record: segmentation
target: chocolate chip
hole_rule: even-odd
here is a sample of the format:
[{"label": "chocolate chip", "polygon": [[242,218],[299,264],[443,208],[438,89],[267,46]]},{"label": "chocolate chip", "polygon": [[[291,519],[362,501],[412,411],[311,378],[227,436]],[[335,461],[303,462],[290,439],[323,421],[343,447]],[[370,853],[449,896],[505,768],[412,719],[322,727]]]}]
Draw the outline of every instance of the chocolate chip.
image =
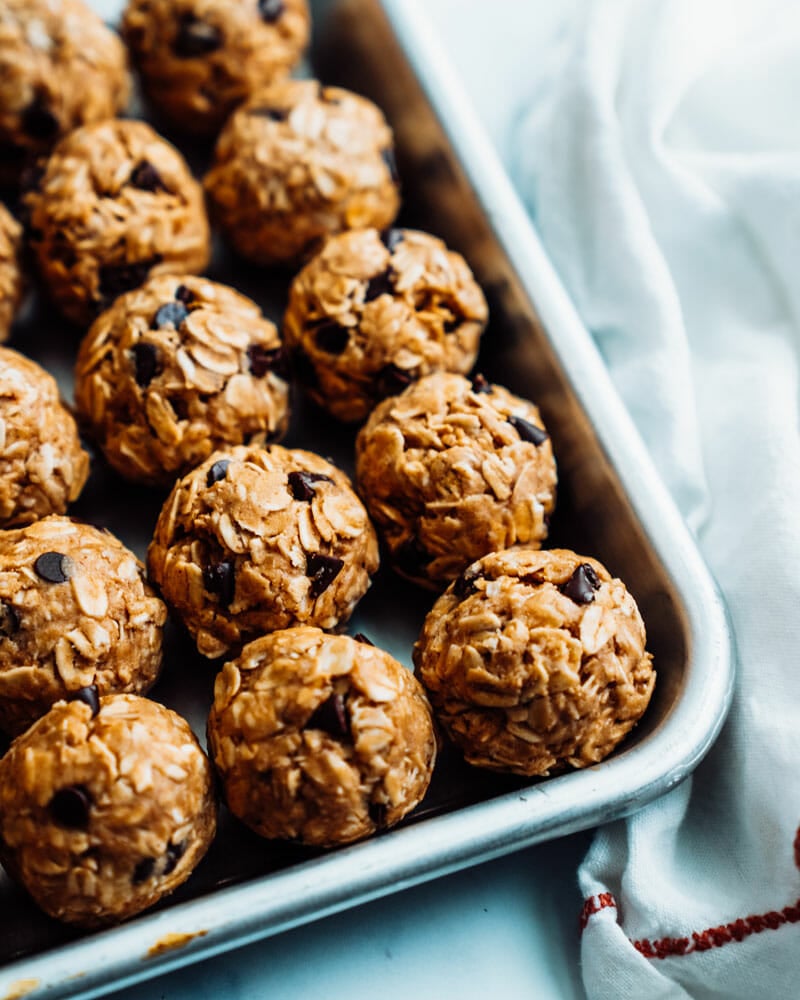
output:
[{"label": "chocolate chip", "polygon": [[370,802],[368,806],[368,814],[370,819],[379,830],[385,826],[388,812],[388,807],[385,803],[375,802]]},{"label": "chocolate chip", "polygon": [[311,360],[305,352],[297,345],[293,350],[291,356],[291,366],[296,380],[306,387],[311,389],[315,389],[319,387],[319,383],[317,373]]},{"label": "chocolate chip", "polygon": [[64,583],[72,577],[74,570],[73,560],[67,555],[53,551],[49,551],[39,555],[34,564],[34,570],[40,578],[48,582],[56,584]]},{"label": "chocolate chip", "polygon": [[288,485],[294,499],[300,501],[310,502],[313,498],[315,494],[314,483],[319,482],[332,482],[332,479],[327,475],[304,471],[295,471],[288,474]]},{"label": "chocolate chip", "polygon": [[171,325],[177,330],[189,314],[189,311],[183,303],[176,301],[163,304],[157,311],[151,324],[152,328],[159,329],[164,328]]},{"label": "chocolate chip", "polygon": [[491,385],[482,373],[478,373],[471,379],[472,391],[477,394],[486,393],[491,393],[493,390]]},{"label": "chocolate chip", "polygon": [[410,576],[419,576],[427,565],[431,558],[430,554],[421,546],[415,537],[409,537],[398,547],[393,556],[393,561],[398,569]]},{"label": "chocolate chip", "polygon": [[190,15],[186,15],[181,22],[173,46],[173,50],[178,57],[185,58],[191,58],[208,54],[220,48],[222,44],[222,35],[218,28]]},{"label": "chocolate chip", "polygon": [[392,182],[396,185],[399,184],[400,177],[399,179],[394,151],[390,148],[386,148],[381,151],[381,156],[389,171]]},{"label": "chocolate chip", "polygon": [[364,302],[370,302],[384,294],[393,294],[394,290],[394,285],[393,285],[395,274],[391,267],[387,267],[383,272],[370,279],[365,291]]},{"label": "chocolate chip", "polygon": [[90,795],[84,786],[75,785],[63,788],[57,791],[49,802],[48,809],[54,821],[61,826],[72,829],[86,829],[89,824],[91,801]]},{"label": "chocolate chip", "polygon": [[71,701],[79,701],[89,706],[92,712],[92,716],[96,717],[100,711],[99,694],[97,686],[93,684],[79,689],[72,694],[70,698]]},{"label": "chocolate chip", "polygon": [[306,728],[320,729],[337,739],[350,736],[350,731],[345,700],[342,695],[334,692],[329,696],[327,700],[317,707],[306,724]]},{"label": "chocolate chip", "polygon": [[285,5],[283,0],[258,0],[258,9],[262,19],[268,23],[274,23],[281,17],[285,9]]},{"label": "chocolate chip", "polygon": [[39,94],[25,109],[22,114],[21,121],[22,130],[31,138],[43,141],[53,140],[59,131],[59,122],[52,110],[48,107],[44,98]]},{"label": "chocolate chip", "polygon": [[343,568],[343,560],[338,558],[319,553],[309,553],[306,558],[306,574],[310,579],[311,583],[310,592],[312,599],[315,599],[325,591]]},{"label": "chocolate chip", "polygon": [[345,350],[348,344],[350,334],[348,330],[333,321],[326,321],[319,325],[314,332],[315,344],[322,350],[333,355],[339,355]]},{"label": "chocolate chip", "polygon": [[538,447],[546,441],[549,436],[545,430],[515,415],[510,415],[507,420],[517,431],[520,437]]},{"label": "chocolate chip", "polygon": [[453,317],[453,318],[446,320],[443,325],[443,330],[445,334],[452,334],[458,329],[461,324],[461,319],[457,317]]},{"label": "chocolate chip", "polygon": [[115,298],[119,295],[141,285],[148,277],[151,267],[161,262],[162,258],[159,254],[143,261],[129,263],[109,264],[101,267],[99,273],[99,290],[102,301],[106,302]]},{"label": "chocolate chip", "polygon": [[218,596],[220,604],[227,607],[232,603],[235,593],[235,567],[232,561],[222,561],[203,570],[204,585],[207,591]]},{"label": "chocolate chip", "polygon": [[132,884],[137,885],[149,880],[153,875],[155,868],[155,859],[151,857],[146,857],[139,861],[135,867],[132,877]]},{"label": "chocolate chip", "polygon": [[159,350],[154,344],[147,342],[138,342],[132,347],[132,352],[135,370],[134,375],[136,383],[140,386],[147,386],[158,373],[159,369]]},{"label": "chocolate chip", "polygon": [[415,377],[408,371],[400,368],[393,363],[389,363],[380,370],[376,377],[376,386],[379,395],[383,397],[396,395],[400,393],[415,381]]},{"label": "chocolate chip", "polygon": [[453,592],[459,599],[463,599],[477,591],[477,580],[481,578],[480,574],[467,568],[453,583]]},{"label": "chocolate chip", "polygon": [[354,640],[360,643],[368,645],[374,647],[375,644],[367,637],[363,633],[359,632],[353,636]]},{"label": "chocolate chip", "polygon": [[256,377],[262,377],[272,370],[281,378],[287,378],[287,361],[284,348],[280,347],[268,349],[258,344],[252,344],[247,348],[247,353],[250,371]]},{"label": "chocolate chip", "polygon": [[175,289],[174,298],[178,301],[183,303],[186,305],[190,305],[194,300],[194,293],[185,285],[181,284]]},{"label": "chocolate chip", "polygon": [[[8,166],[24,164],[27,155],[27,150],[22,146],[18,144],[10,142],[0,142],[0,162],[7,164]],[[31,189],[23,185],[26,170],[23,171],[20,181],[20,190],[24,192]]]},{"label": "chocolate chip", "polygon": [[287,120],[289,116],[289,110],[272,107],[257,107],[248,109],[248,114],[259,117],[263,117],[275,122],[283,122]]},{"label": "chocolate chip", "polygon": [[185,840],[175,844],[170,843],[167,848],[167,852],[165,864],[163,870],[163,875],[168,875],[172,873],[180,860],[185,853],[188,845]]},{"label": "chocolate chip", "polygon": [[9,637],[15,633],[19,627],[19,617],[14,607],[6,602],[0,601],[0,638],[5,637]]},{"label": "chocolate chip", "polygon": [[390,253],[394,251],[399,244],[404,240],[404,232],[400,229],[392,227],[383,230],[380,234],[381,241]]},{"label": "chocolate chip", "polygon": [[158,191],[168,191],[157,169],[148,160],[141,160],[136,165],[130,174],[129,181],[134,187],[154,193]]},{"label": "chocolate chip", "polygon": [[561,587],[561,591],[564,595],[577,604],[587,604],[593,602],[595,598],[595,591],[600,588],[601,582],[592,566],[587,563],[582,563],[575,570],[565,584]]},{"label": "chocolate chip", "polygon": [[221,459],[214,462],[208,471],[206,481],[208,487],[222,480],[226,477],[228,468],[230,464],[230,459]]}]

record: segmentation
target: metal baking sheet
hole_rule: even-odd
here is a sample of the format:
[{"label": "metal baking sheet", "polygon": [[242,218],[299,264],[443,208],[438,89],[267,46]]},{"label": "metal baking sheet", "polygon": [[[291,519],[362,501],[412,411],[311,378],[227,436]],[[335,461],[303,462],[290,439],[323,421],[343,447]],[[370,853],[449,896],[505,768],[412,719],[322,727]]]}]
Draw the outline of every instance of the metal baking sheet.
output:
[{"label": "metal baking sheet", "polygon": [[[62,927],[42,914],[0,874],[0,997],[89,998],[467,866],[630,813],[676,785],[691,772],[716,738],[729,704],[732,681],[731,648],[724,607],[688,532],[664,489],[591,341],[568,299],[417,3],[406,0],[319,0],[314,7],[316,70],[325,81],[343,83],[372,97],[383,107],[396,131],[405,202],[402,222],[435,232],[466,256],[487,293],[492,316],[478,365],[487,375],[539,403],[552,435],[560,470],[558,505],[550,541],[596,556],[628,583],[642,610],[658,671],[656,693],[644,721],[612,758],[590,769],[539,782],[499,776],[467,768],[453,751],[444,752],[427,799],[402,825],[369,841],[326,853],[261,841],[226,814],[212,851],[187,884],[156,909],[122,926],[89,935]],[[406,662],[431,598],[382,570],[351,624]],[[142,555],[164,496],[156,492],[130,487],[96,462],[89,489],[73,512],[108,527]],[[198,657],[181,629],[169,633],[165,672],[153,694],[183,714],[202,735],[216,668]],[[12,344],[60,375],[67,392],[78,336],[37,299]],[[217,250],[209,274],[254,296],[274,320],[280,320],[288,276],[270,276]],[[298,406],[286,444],[310,447],[352,468],[352,432],[336,427],[314,408]]]}]

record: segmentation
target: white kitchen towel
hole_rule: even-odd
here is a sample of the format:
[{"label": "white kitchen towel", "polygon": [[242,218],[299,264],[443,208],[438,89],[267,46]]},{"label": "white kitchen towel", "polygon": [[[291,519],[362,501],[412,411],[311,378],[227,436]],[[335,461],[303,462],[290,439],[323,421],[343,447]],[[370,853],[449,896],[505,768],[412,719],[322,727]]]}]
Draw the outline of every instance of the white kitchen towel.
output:
[{"label": "white kitchen towel", "polygon": [[800,995],[800,592],[800,437],[798,429],[800,350],[800,6],[796,0],[589,0],[577,7],[550,72],[532,96],[518,131],[515,174],[545,245],[603,353],[621,392],[725,595],[738,645],[738,673],[733,709],[718,744],[690,781],[632,818],[601,829],[578,875],[584,896],[581,972],[590,998],[794,998]]}]

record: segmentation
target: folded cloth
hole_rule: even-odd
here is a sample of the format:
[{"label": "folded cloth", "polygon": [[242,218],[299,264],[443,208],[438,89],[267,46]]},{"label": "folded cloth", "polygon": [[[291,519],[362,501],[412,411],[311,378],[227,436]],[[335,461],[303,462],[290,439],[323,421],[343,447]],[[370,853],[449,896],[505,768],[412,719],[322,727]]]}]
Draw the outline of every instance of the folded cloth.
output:
[{"label": "folded cloth", "polygon": [[564,49],[527,106],[517,136],[515,175],[542,239],[610,367],[613,377],[724,593],[731,613],[739,660],[734,704],[723,734],[691,780],[628,820],[600,829],[578,875],[584,895],[582,967],[586,991],[591,998],[721,997],[796,997],[800,970],[800,675],[796,647],[800,584],[800,437],[798,433],[798,374],[800,370],[800,123],[795,98],[800,92],[800,7],[792,0],[599,0],[579,6],[569,21]]}]

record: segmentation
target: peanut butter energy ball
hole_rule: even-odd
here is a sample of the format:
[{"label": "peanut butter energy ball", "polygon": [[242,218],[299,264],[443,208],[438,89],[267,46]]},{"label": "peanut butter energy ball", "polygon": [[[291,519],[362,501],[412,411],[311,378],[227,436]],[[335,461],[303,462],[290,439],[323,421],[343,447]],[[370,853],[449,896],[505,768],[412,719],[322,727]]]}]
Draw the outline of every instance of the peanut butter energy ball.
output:
[{"label": "peanut butter energy ball", "polygon": [[650,654],[645,651],[645,629],[633,596],[598,562],[566,550],[539,551],[525,546],[487,555],[473,564],[440,596],[427,618],[413,654],[418,676],[425,686],[440,722],[471,764],[531,776],[593,765],[607,756],[634,726],[647,708],[655,680]]},{"label": "peanut butter energy ball", "polygon": [[375,226],[378,230],[391,224],[399,208],[398,179],[395,166],[392,133],[380,110],[368,100],[340,88],[324,87],[314,80],[284,80],[260,91],[231,116],[220,135],[215,152],[215,162],[204,181],[216,219],[237,252],[259,264],[291,263],[308,254],[327,236],[345,230]]},{"label": "peanut butter energy ball", "polygon": [[117,922],[148,908],[185,881],[205,854],[216,831],[216,810],[210,764],[185,720],[162,705],[134,695],[108,695],[92,705],[78,701],[58,703],[14,743],[0,762],[0,856],[9,874],[22,883],[42,910],[59,920],[89,928]]},{"label": "peanut butter energy ball", "polygon": [[12,350],[0,347],[0,529],[29,523],[52,513],[64,513],[68,505],[79,496],[89,474],[89,455],[82,449],[74,419],[61,402],[55,380],[37,364]]},{"label": "peanut butter energy ball", "polygon": [[217,679],[208,729],[211,756],[221,777],[226,801],[232,812],[263,837],[296,839],[308,845],[331,846],[351,842],[393,825],[418,804],[427,790],[436,757],[436,743],[429,705],[421,687],[412,674],[386,652],[346,636],[333,636],[305,625],[271,634],[247,645],[238,660],[226,664]]},{"label": "peanut butter energy ball", "polygon": [[175,484],[162,509],[148,553],[150,572],[167,601],[185,623],[203,656],[217,657],[266,632],[304,623],[331,629],[347,620],[370,584],[370,577],[379,567],[376,535],[364,508],[343,472],[316,454],[272,445],[261,448],[241,446],[219,451]]},{"label": "peanut butter energy ball", "polygon": [[555,503],[556,469],[551,444],[535,405],[478,376],[472,382],[458,374],[436,373],[422,378],[399,395],[379,404],[357,436],[356,470],[358,487],[398,572],[414,582],[441,589],[477,557],[519,543],[539,544],[547,534],[547,518]]},{"label": "peanut butter energy ball", "polygon": [[113,117],[127,105],[130,87],[125,50],[119,39],[82,0],[3,0],[0,4],[0,184],[15,183],[24,168],[39,156],[47,153],[59,138],[76,127]]},{"label": "peanut butter energy ball", "polygon": [[87,326],[101,310],[107,308],[117,296],[142,284],[151,275],[201,272],[209,259],[209,232],[202,192],[179,152],[142,121],[118,120],[78,128],[59,143],[47,163],[42,179],[24,196],[29,210],[31,242],[44,280],[54,301],[69,319]]},{"label": "peanut butter energy ball", "polygon": [[182,130],[209,134],[217,131],[237,104],[250,97],[253,92],[283,76],[296,64],[309,39],[310,21],[307,0],[130,0],[124,16],[123,33],[141,74],[144,88],[154,107]]},{"label": "peanut butter energy ball", "polygon": [[199,277],[157,276],[138,289],[120,296],[95,322],[81,345],[76,367],[76,403],[79,416],[97,440],[111,465],[126,478],[148,484],[169,484],[209,456],[215,450],[230,445],[277,439],[283,435],[288,421],[288,384],[279,373],[283,370],[283,353],[277,329],[251,300],[225,286]]},{"label": "peanut butter energy ball", "polygon": [[22,228],[1,202],[0,204],[0,343],[8,338],[10,328],[22,297],[23,283],[20,261]]},{"label": "peanut butter energy ball", "polygon": [[144,569],[132,552],[108,532],[58,516],[52,516],[20,529],[0,532],[0,730],[15,736],[48,710],[56,701],[76,696],[92,699],[113,692],[143,693],[155,682],[160,669],[166,608],[144,581]]},{"label": "peanut butter energy ball", "polygon": [[422,232],[400,229],[351,231],[332,237],[293,281],[283,331],[289,348],[301,363],[296,366],[312,398],[342,421],[363,420],[378,401],[399,392],[421,376],[440,369],[466,374],[473,366],[487,315],[486,301],[465,260],[434,237]]}]

